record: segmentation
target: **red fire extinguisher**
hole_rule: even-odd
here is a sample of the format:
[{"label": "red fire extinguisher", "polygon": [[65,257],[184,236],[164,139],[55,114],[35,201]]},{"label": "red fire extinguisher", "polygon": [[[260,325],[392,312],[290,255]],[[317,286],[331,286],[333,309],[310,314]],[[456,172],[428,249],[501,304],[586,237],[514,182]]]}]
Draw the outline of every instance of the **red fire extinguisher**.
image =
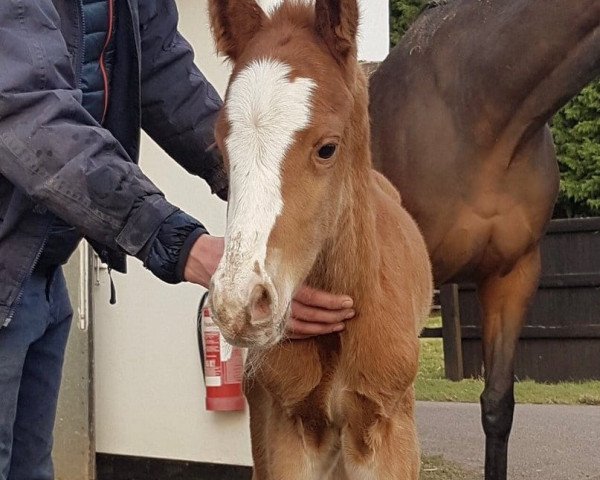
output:
[{"label": "red fire extinguisher", "polygon": [[209,307],[205,305],[208,294],[206,292],[201,301],[198,314],[198,325],[197,325],[199,344],[206,388],[206,409],[210,411],[242,411],[245,407],[245,400],[242,390],[243,364],[243,349],[227,344],[213,320],[211,312]]}]

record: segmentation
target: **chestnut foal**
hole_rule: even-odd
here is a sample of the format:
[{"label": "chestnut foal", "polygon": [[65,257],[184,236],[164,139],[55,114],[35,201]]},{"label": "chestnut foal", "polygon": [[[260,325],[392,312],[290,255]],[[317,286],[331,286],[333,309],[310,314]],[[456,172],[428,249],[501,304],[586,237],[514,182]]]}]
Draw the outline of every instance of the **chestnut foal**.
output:
[{"label": "chestnut foal", "polygon": [[[218,50],[230,58],[234,67],[221,116],[217,124],[217,141],[229,168],[230,183],[225,255],[212,281],[210,303],[218,325],[229,342],[250,348],[245,386],[250,407],[254,480],[393,479],[417,480],[420,462],[414,419],[414,381],[417,371],[419,346],[418,335],[431,306],[432,280],[426,247],[417,226],[402,207],[399,195],[389,182],[371,168],[367,83],[356,58],[356,36],[359,16],[356,0],[286,1],[268,16],[254,0],[211,0],[210,13]],[[343,332],[304,341],[282,341],[293,293],[305,281],[313,287],[353,296],[357,314]]]}]

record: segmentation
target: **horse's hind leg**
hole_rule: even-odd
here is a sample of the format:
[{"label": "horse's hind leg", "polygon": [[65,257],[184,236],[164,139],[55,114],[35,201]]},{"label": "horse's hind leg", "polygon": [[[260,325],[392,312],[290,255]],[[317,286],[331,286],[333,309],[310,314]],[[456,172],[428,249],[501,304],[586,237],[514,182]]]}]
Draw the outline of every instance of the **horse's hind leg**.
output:
[{"label": "horse's hind leg", "polygon": [[483,341],[485,376],[485,388],[481,397],[482,421],[486,437],[485,480],[507,480],[507,455],[508,441],[511,429],[514,409],[514,360],[519,337],[529,304],[536,291],[540,274],[540,254],[537,248],[520,259],[510,273],[502,277],[498,276],[486,279],[480,283],[478,290],[483,312]]}]

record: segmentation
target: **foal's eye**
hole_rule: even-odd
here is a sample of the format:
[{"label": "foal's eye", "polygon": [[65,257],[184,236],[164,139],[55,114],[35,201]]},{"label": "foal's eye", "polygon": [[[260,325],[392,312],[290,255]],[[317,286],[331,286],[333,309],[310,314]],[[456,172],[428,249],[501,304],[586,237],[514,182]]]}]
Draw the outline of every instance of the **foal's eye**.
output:
[{"label": "foal's eye", "polygon": [[337,147],[335,144],[330,143],[321,147],[318,152],[318,156],[322,159],[326,159],[325,160],[329,159],[335,154]]}]

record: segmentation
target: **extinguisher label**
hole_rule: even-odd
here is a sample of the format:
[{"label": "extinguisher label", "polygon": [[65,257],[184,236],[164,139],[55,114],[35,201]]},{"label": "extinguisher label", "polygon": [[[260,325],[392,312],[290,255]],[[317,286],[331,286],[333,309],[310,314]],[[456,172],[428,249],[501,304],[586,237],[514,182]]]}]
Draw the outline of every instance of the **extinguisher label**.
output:
[{"label": "extinguisher label", "polygon": [[242,353],[240,349],[232,349],[232,353],[229,358],[227,362],[223,364],[223,380],[224,384],[236,384],[242,382],[243,372],[243,358]]},{"label": "extinguisher label", "polygon": [[241,383],[243,375],[243,367],[244,361],[242,349],[235,348],[226,341],[212,318],[210,310],[206,307],[203,311],[203,337],[205,361],[205,381],[207,387],[218,387]]},{"label": "extinguisher label", "polygon": [[228,343],[222,335],[220,335],[220,358],[222,363],[227,362],[230,360],[233,351],[233,347]]},{"label": "extinguisher label", "polygon": [[222,369],[223,365],[221,359],[221,336],[217,327],[213,325],[205,325],[204,337],[205,363],[205,379],[207,387],[218,387],[222,385]]}]

